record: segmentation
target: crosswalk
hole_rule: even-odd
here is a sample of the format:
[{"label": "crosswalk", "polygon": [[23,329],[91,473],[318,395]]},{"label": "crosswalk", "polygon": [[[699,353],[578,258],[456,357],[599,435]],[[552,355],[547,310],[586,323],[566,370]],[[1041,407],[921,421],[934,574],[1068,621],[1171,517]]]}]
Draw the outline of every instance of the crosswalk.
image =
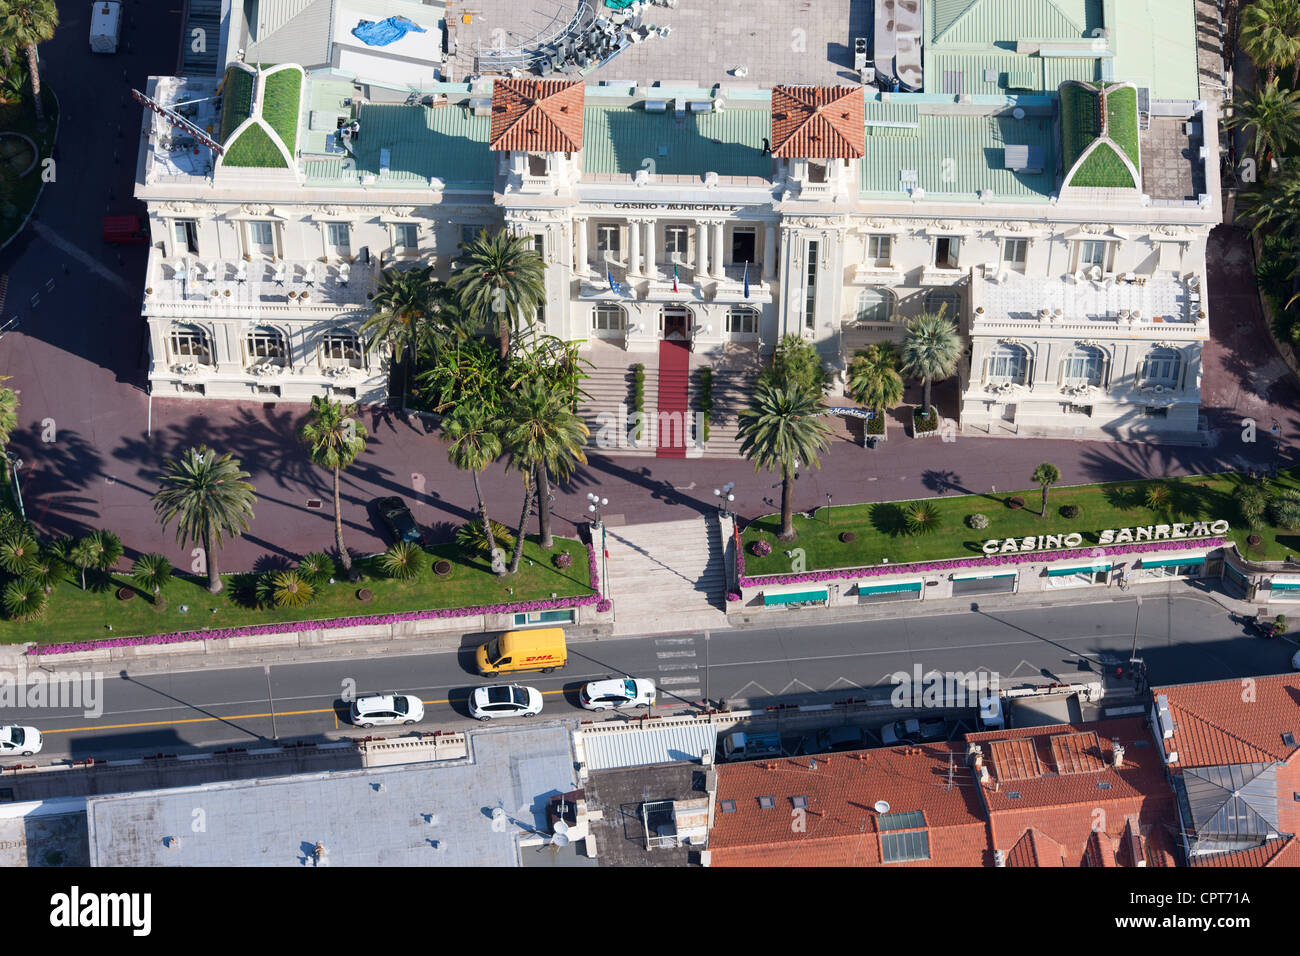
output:
[{"label": "crosswalk", "polygon": [[658,673],[655,677],[660,704],[696,703],[703,699],[703,694],[700,670],[703,660],[696,647],[697,637],[660,637],[653,640],[657,662]]}]

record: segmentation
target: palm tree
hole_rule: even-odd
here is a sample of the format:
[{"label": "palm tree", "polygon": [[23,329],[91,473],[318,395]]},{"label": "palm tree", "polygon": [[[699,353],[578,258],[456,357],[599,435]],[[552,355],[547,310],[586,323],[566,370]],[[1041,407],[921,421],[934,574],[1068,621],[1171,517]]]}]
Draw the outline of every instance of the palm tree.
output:
[{"label": "palm tree", "polygon": [[25,578],[38,584],[47,595],[51,593],[69,568],[58,552],[52,548],[41,548],[28,563],[23,573]]},{"label": "palm tree", "polygon": [[[554,547],[550,526],[550,473],[562,479],[567,478],[579,464],[586,465],[584,450],[590,431],[571,406],[571,396],[534,378],[522,383],[514,393],[506,412],[504,443],[513,466],[534,473],[538,499],[540,545],[544,550]],[[521,553],[522,541],[517,539],[512,574],[517,568],[517,557]],[[519,538],[523,538],[524,530],[521,524]]]},{"label": "palm tree", "polygon": [[87,538],[94,557],[93,566],[95,570],[105,574],[111,572],[123,555],[124,549],[120,537],[113,532],[106,530],[101,530],[90,533]]},{"label": "palm tree", "polygon": [[907,323],[902,353],[902,368],[905,373],[923,381],[923,407],[927,418],[932,414],[931,397],[931,385],[933,381],[946,379],[955,373],[962,351],[962,347],[956,325],[945,317],[946,305],[936,313],[922,314]]},{"label": "palm tree", "polygon": [[162,590],[171,579],[172,565],[165,555],[157,553],[140,555],[134,562],[131,572],[131,577],[134,583],[151,593],[154,605],[160,603]]},{"label": "palm tree", "polygon": [[901,402],[904,391],[904,383],[897,370],[898,357],[896,349],[892,343],[873,344],[866,349],[856,351],[848,366],[847,375],[846,394],[853,400],[879,414]]},{"label": "palm tree", "polygon": [[1059,468],[1052,463],[1042,463],[1033,471],[1032,480],[1040,485],[1042,495],[1040,519],[1045,519],[1047,515],[1048,492],[1050,487],[1060,481],[1061,475]]},{"label": "palm tree", "polygon": [[219,456],[205,446],[186,450],[179,459],[167,462],[159,490],[153,497],[154,507],[164,528],[174,517],[177,521],[177,539],[183,548],[191,541],[202,543],[207,567],[210,593],[219,593],[223,587],[218,571],[216,549],[222,547],[225,533],[236,537],[247,529],[256,499],[253,486],[244,480],[250,476],[229,453]]},{"label": "palm tree", "polygon": [[1266,169],[1271,155],[1284,153],[1290,146],[1300,143],[1300,91],[1280,88],[1275,78],[1257,91],[1241,91],[1231,106],[1232,114],[1225,122],[1226,126],[1249,131],[1253,153],[1258,165]]},{"label": "palm tree", "polygon": [[344,571],[352,578],[352,560],[344,542],[341,514],[340,480],[342,471],[350,467],[366,447],[367,431],[357,416],[356,405],[345,405],[320,396],[313,396],[307,422],[300,429],[300,440],[308,446],[311,459],[315,465],[331,470],[335,529],[335,542]]},{"label": "palm tree", "polygon": [[1241,14],[1240,46],[1257,66],[1265,70],[1267,84],[1275,80],[1277,67],[1289,64],[1293,64],[1293,86],[1297,60],[1300,56],[1300,11],[1293,0],[1254,0]]},{"label": "palm tree", "polygon": [[0,14],[4,18],[0,25],[0,46],[21,48],[24,52],[32,84],[34,108],[38,122],[44,122],[44,116],[36,45],[52,38],[59,23],[59,16],[54,0],[7,0],[0,8]]},{"label": "palm tree", "polygon": [[829,445],[830,428],[820,417],[820,396],[816,390],[794,384],[783,387],[760,381],[756,386],[752,406],[741,411],[738,435],[741,439],[741,454],[755,463],[755,469],[779,470],[782,478],[782,527],[779,538],[787,542],[794,538],[792,495],[795,469],[802,463],[815,467],[819,465],[818,455]]},{"label": "palm tree", "polygon": [[462,405],[443,419],[441,427],[442,437],[446,443],[449,459],[455,468],[471,472],[484,534],[494,573],[505,574],[505,564],[499,558],[494,533],[480,486],[479,473],[501,456],[503,449],[497,426],[496,416],[492,410],[482,405]]},{"label": "palm tree", "polygon": [[1243,217],[1252,223],[1252,232],[1268,226],[1268,232],[1282,235],[1293,242],[1300,241],[1300,164],[1289,164],[1284,166],[1278,175],[1271,178],[1266,183],[1241,194],[1239,198],[1239,206]]},{"label": "palm tree", "polygon": [[381,271],[376,290],[369,297],[373,313],[361,326],[362,335],[366,337],[368,350],[391,349],[393,364],[403,370],[402,390],[406,389],[406,371],[427,331],[431,316],[435,309],[432,266],[402,270],[388,268]]},{"label": "palm tree", "polygon": [[92,534],[77,540],[68,547],[66,553],[68,562],[78,568],[80,573],[81,588],[84,592],[87,588],[86,577],[86,571],[94,567],[98,559],[99,551],[98,545]]},{"label": "palm tree", "polygon": [[[16,393],[8,387],[0,387],[0,451],[7,447],[13,432],[18,423],[17,414],[19,403]],[[0,381],[7,381],[9,376],[0,377]]]},{"label": "palm tree", "polygon": [[39,552],[38,542],[30,535],[23,531],[8,535],[0,543],[0,568],[7,572],[16,576],[22,576],[31,562]]},{"label": "palm tree", "polygon": [[414,542],[398,541],[379,557],[379,564],[384,573],[397,580],[404,581],[413,579],[420,571],[422,550]]},{"label": "palm tree", "polygon": [[482,232],[463,247],[457,262],[457,271],[449,284],[457,293],[466,317],[482,326],[495,326],[502,360],[508,355],[511,335],[523,325],[531,323],[538,310],[545,302],[544,261],[536,254],[531,236],[512,236],[503,228],[492,233]]}]

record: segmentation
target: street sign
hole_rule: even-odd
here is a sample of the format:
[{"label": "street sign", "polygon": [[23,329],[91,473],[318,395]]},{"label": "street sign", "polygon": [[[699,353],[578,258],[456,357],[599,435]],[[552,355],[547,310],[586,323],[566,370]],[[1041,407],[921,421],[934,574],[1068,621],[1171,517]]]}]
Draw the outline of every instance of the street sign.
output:
[{"label": "street sign", "polygon": [[169,123],[172,127],[180,127],[195,138],[197,142],[213,151],[216,155],[224,155],[224,148],[208,135],[207,132],[173,110],[158,103],[151,98],[137,90],[132,89],[132,96],[136,101],[150,109]]}]

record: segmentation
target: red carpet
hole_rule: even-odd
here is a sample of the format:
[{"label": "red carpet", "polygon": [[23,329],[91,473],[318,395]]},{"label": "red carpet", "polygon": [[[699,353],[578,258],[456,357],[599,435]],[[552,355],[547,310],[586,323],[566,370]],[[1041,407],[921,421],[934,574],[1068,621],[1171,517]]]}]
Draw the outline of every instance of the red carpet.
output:
[{"label": "red carpet", "polygon": [[659,358],[658,401],[658,430],[656,452],[658,458],[686,458],[685,440],[688,419],[689,351],[684,343],[661,340]]}]

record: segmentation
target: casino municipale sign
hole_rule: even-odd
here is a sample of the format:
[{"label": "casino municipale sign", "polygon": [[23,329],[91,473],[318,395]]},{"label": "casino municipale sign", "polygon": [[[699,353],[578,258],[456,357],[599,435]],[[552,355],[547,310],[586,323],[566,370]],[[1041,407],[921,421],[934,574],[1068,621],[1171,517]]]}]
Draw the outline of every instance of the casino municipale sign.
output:
[{"label": "casino municipale sign", "polygon": [[[1229,522],[1224,519],[1210,522],[1200,521],[1188,523],[1162,524],[1140,527],[1101,530],[1098,534],[1098,545],[1109,545],[1150,541],[1180,540],[1224,536],[1229,530]],[[1078,548],[1083,545],[1083,534],[1067,533],[985,540],[981,550],[987,555]]]}]

